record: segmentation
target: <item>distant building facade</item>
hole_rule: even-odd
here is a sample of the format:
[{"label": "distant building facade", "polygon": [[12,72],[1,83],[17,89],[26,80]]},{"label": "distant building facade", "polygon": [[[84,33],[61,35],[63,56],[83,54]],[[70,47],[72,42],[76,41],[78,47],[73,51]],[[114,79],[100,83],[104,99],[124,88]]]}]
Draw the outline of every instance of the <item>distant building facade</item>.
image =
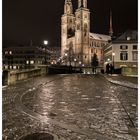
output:
[{"label": "distant building facade", "polygon": [[[88,8],[87,7],[87,0],[78,0],[78,7],[74,15],[73,13],[73,9],[71,0],[65,0],[64,9],[64,13],[61,18],[61,59],[62,57],[64,63],[68,62],[71,63],[76,63],[76,65],[90,66],[91,64],[91,60],[94,54],[95,53],[96,53],[99,61],[99,65],[102,66],[103,66],[103,47],[108,44],[108,41],[112,39],[111,38],[109,35],[105,35],[93,33],[90,32],[90,12]],[[113,34],[112,27],[111,28],[109,31],[112,35],[112,32]]]},{"label": "distant building facade", "polygon": [[47,47],[47,50],[50,55],[50,58],[49,63],[52,64],[57,64],[58,63],[61,56],[61,48],[59,47],[49,47],[51,46]]},{"label": "distant building facade", "polygon": [[3,69],[22,69],[31,68],[35,67],[39,65],[50,64],[55,64],[57,63],[59,58],[60,58],[60,47],[54,47],[38,46],[34,46],[30,45],[32,46],[13,46],[3,47],[3,51],[2,55],[3,61]]},{"label": "distant building facade", "polygon": [[138,67],[138,35],[137,31],[129,30],[127,31],[119,37],[111,42],[111,43],[104,47],[104,66],[109,63],[113,64],[114,62],[114,66],[115,68],[128,67]]}]

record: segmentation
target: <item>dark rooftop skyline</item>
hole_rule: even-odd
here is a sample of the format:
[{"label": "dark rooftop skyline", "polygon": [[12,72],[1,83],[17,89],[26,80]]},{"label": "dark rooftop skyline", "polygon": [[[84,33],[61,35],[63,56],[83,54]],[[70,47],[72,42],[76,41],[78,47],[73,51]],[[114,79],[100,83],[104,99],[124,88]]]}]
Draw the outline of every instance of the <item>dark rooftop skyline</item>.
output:
[{"label": "dark rooftop skyline", "polygon": [[[60,48],[60,41],[61,17],[63,13],[64,9],[64,1],[66,0],[53,0],[49,1],[45,0],[41,0],[37,1],[33,0],[21,0],[23,1],[15,0],[3,0],[3,40],[6,42],[15,42],[23,44],[29,42],[33,39],[33,43],[41,44],[44,39],[45,41],[45,39],[49,41],[49,45],[53,46],[59,46]],[[109,16],[110,9],[112,10],[113,18],[113,26],[114,34],[122,33],[126,31],[128,29],[132,29],[137,30],[138,23],[138,14],[137,10],[138,8],[138,4],[137,0],[115,0],[117,1],[109,0],[104,1],[102,0],[88,0],[88,8],[90,9],[91,15],[91,32],[104,34],[108,34],[109,30]],[[73,6],[75,11],[77,7],[77,1],[79,0],[72,0]]]}]

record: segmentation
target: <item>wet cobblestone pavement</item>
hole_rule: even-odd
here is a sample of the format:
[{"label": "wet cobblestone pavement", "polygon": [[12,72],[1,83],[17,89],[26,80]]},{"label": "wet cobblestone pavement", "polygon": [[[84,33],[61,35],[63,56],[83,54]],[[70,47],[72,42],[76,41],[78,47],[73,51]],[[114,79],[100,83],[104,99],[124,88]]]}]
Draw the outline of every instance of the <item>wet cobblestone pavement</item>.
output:
[{"label": "wet cobblestone pavement", "polygon": [[55,135],[56,139],[61,140],[128,140],[137,140],[137,129],[138,125],[137,120],[138,115],[137,110],[137,90],[112,84],[103,77],[99,75],[82,75],[79,74],[75,75],[56,75],[44,77],[39,77],[20,82],[12,86],[7,87],[3,89],[3,140],[20,140],[22,137],[32,133],[49,133]]}]

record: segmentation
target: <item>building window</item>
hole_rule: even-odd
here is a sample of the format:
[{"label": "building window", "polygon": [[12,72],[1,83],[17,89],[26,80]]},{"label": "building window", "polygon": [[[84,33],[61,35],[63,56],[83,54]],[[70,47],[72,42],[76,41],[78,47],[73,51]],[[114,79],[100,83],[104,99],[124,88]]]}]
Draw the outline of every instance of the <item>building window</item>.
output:
[{"label": "building window", "polygon": [[93,49],[91,49],[91,53],[93,53]]},{"label": "building window", "polygon": [[80,24],[77,24],[77,30],[80,30]]},{"label": "building window", "polygon": [[137,50],[137,45],[133,45],[133,50]]},{"label": "building window", "polygon": [[85,18],[87,19],[87,14],[85,14],[84,17]]},{"label": "building window", "polygon": [[120,60],[128,60],[128,53],[126,52],[121,52],[120,55]]},{"label": "building window", "polygon": [[8,51],[5,51],[5,54],[8,54]]},{"label": "building window", "polygon": [[132,54],[134,62],[135,61],[139,60],[138,59],[138,52],[133,52]]},{"label": "building window", "polygon": [[31,59],[30,64],[34,64],[34,61],[32,60]]},{"label": "building window", "polygon": [[124,50],[128,49],[128,46],[126,45],[122,45],[121,44],[120,49]]},{"label": "building window", "polygon": [[87,58],[86,54],[85,56],[85,60]]}]

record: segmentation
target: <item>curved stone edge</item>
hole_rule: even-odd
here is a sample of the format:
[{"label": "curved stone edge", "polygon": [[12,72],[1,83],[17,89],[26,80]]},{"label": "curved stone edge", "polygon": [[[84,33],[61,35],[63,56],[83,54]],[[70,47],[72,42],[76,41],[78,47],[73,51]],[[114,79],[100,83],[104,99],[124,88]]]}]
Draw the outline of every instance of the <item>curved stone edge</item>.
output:
[{"label": "curved stone edge", "polygon": [[[19,136],[21,137],[17,139],[19,140],[23,139],[22,138],[27,136],[28,135],[36,133],[44,133],[44,131],[36,131],[38,132],[34,131],[29,133],[28,133],[21,136]],[[58,140],[58,136],[49,132],[45,132],[45,133],[53,136],[53,140]]]}]

